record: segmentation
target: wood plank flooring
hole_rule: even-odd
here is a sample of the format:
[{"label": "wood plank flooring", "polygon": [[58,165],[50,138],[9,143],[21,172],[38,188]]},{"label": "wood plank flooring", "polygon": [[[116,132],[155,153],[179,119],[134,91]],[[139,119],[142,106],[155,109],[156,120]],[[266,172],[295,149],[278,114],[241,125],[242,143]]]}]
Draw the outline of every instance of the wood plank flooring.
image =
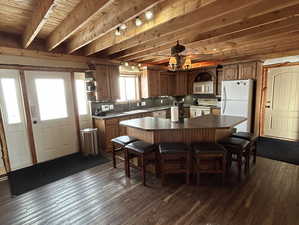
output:
[{"label": "wood plank flooring", "polygon": [[256,167],[251,172],[251,176],[238,184],[233,173],[226,185],[221,186],[218,179],[206,179],[201,186],[189,185],[182,184],[184,177],[172,177],[166,186],[161,187],[159,181],[153,177],[149,177],[149,187],[142,186],[141,178],[137,172],[132,173],[132,179],[125,178],[123,168],[112,169],[110,162],[71,176],[22,195],[11,198],[7,181],[0,183],[0,225],[13,224],[31,225],[36,224],[57,224],[61,225],[68,224],[76,224],[85,225],[89,224],[108,225],[122,224],[127,225],[210,225],[299,225],[299,167],[294,165],[262,158],[258,158]]}]

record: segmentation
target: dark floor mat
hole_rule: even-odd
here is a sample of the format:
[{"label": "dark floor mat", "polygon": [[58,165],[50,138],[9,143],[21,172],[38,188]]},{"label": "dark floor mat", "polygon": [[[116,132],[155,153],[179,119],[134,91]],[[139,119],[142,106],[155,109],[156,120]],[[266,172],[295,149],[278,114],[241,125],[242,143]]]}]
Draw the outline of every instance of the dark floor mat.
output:
[{"label": "dark floor mat", "polygon": [[87,169],[91,168],[109,161],[110,160],[102,156],[95,156],[83,157],[78,153],[63,157],[57,159],[42,163],[29,167],[8,173],[8,178],[10,185],[12,195],[19,195],[42,186],[74,174]]},{"label": "dark floor mat", "polygon": [[294,164],[299,165],[299,142],[294,142],[275,139],[263,137],[260,137],[258,141],[257,154],[259,156],[271,159],[290,163]]}]

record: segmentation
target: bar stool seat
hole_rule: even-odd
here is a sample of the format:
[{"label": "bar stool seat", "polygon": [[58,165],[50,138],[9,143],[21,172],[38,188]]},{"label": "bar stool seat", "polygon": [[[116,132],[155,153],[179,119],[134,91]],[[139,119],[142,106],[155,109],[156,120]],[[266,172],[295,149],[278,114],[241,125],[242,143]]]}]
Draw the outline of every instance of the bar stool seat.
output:
[{"label": "bar stool seat", "polygon": [[120,137],[113,138],[111,141],[120,145],[126,145],[133,142],[139,140],[134,137],[128,136],[118,136]]},{"label": "bar stool seat", "polygon": [[257,140],[257,136],[256,136],[253,134],[249,132],[236,132],[238,133],[234,133],[230,136],[234,137],[244,139],[248,141],[253,142]]},{"label": "bar stool seat", "polygon": [[145,187],[146,183],[146,166],[152,161],[150,157],[150,156],[154,154],[154,159],[156,174],[158,173],[158,155],[156,150],[155,145],[138,140],[138,141],[133,142],[125,146],[125,158],[126,176],[130,178],[130,162],[131,156],[135,156],[139,158],[141,172],[143,180],[143,184]]},{"label": "bar stool seat", "polygon": [[[249,172],[249,165],[251,150],[250,146],[250,142],[244,139],[233,137],[228,137],[224,139],[219,141],[219,144],[223,145],[227,150],[228,152],[228,164],[230,168],[232,161],[237,161],[238,163],[238,176],[240,180],[241,178],[242,169],[243,161],[242,159],[244,156],[245,160],[245,173]],[[232,156],[236,156],[236,160],[234,157]]]},{"label": "bar stool seat", "polygon": [[[138,140],[138,139],[135,138],[130,136],[121,136],[114,138],[111,140],[112,144],[112,153],[113,163],[113,167],[116,168],[116,153],[119,152],[123,152],[124,148],[127,144],[129,144]],[[116,145],[120,145],[119,146],[117,149]],[[124,159],[120,157],[118,157],[121,159]]]},{"label": "bar stool seat", "polygon": [[251,151],[253,154],[253,162],[255,165],[256,161],[257,145],[257,138],[259,138],[252,133],[248,132],[238,132],[233,134],[232,133],[232,137],[241,138],[239,139],[244,139],[250,142],[251,147]]},{"label": "bar stool seat", "polygon": [[[168,174],[185,173],[186,175],[186,183],[189,184],[190,177],[191,163],[191,152],[189,148],[186,144],[182,143],[162,143],[159,145],[160,159],[160,165],[162,180],[162,186],[165,182],[165,176]],[[172,166],[177,166],[175,167]]]},{"label": "bar stool seat", "polygon": [[[192,146],[194,153],[195,166],[197,177],[197,184],[199,184],[200,180],[200,174],[203,173],[209,173],[222,174],[222,182],[224,182],[225,175],[226,171],[226,159],[227,151],[222,145],[215,143],[193,143]],[[212,166],[205,168],[202,165],[203,161],[207,161],[211,162],[212,160]]]}]

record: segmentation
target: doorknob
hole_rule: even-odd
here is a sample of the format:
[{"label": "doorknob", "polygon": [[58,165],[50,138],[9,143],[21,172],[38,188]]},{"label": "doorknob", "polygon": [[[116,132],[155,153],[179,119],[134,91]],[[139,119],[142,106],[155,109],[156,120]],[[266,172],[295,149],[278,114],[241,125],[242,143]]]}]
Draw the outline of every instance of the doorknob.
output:
[{"label": "doorknob", "polygon": [[265,106],[265,108],[270,108],[270,106]]},{"label": "doorknob", "polygon": [[37,121],[35,120],[34,119],[33,124],[37,124]]}]

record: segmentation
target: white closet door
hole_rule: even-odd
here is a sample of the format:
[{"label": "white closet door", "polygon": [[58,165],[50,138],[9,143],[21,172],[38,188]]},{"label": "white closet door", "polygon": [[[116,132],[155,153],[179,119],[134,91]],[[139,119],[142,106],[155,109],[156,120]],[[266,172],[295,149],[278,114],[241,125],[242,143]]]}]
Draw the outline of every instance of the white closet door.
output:
[{"label": "white closet door", "polygon": [[291,66],[287,67],[281,67],[277,68],[269,69],[268,73],[267,82],[267,94],[265,113],[264,135],[268,136],[294,140],[299,140],[299,72],[299,66]]}]

